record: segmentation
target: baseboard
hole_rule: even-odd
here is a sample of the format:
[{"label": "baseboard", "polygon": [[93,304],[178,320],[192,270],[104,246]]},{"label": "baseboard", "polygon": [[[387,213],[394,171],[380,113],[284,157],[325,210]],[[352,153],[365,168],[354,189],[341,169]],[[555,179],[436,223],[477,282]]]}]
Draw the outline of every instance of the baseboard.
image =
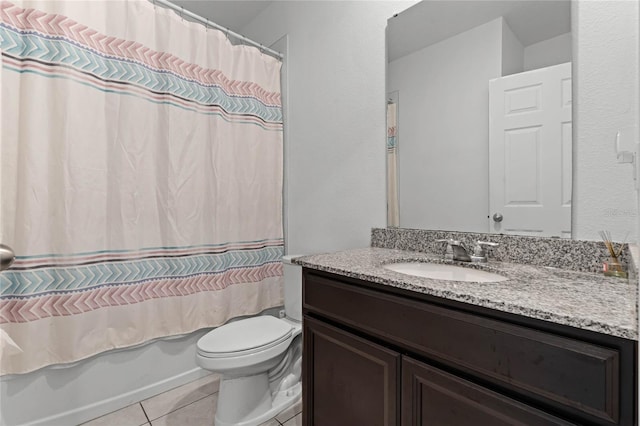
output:
[{"label": "baseboard", "polygon": [[125,393],[99,402],[77,408],[24,425],[27,426],[77,425],[90,420],[120,409],[132,404],[143,400],[203,377],[212,373],[198,367],[191,370],[152,384]]}]

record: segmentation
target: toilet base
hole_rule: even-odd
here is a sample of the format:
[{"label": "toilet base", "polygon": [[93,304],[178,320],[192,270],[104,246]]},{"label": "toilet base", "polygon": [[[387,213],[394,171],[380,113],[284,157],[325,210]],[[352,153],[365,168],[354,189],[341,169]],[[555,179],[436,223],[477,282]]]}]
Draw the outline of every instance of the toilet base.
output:
[{"label": "toilet base", "polygon": [[218,409],[215,416],[214,426],[257,426],[274,417],[279,413],[295,403],[300,398],[302,389],[300,381],[289,388],[279,391],[272,395],[269,385],[268,373],[245,377],[222,379],[220,384],[219,399],[217,405]]}]

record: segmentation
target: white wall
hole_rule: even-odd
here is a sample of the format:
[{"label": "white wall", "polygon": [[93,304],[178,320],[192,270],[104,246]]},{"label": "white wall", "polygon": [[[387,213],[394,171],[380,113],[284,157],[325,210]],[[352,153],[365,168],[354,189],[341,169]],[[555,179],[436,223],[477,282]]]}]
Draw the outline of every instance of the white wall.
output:
[{"label": "white wall", "polygon": [[385,159],[385,29],[387,19],[416,2],[380,1],[284,1],[275,2],[240,32],[269,46],[284,35],[288,35],[288,74],[290,119],[286,139],[288,144],[287,249],[289,253],[315,253],[369,245],[371,226],[386,226]]},{"label": "white wall", "polygon": [[574,160],[572,235],[576,239],[599,240],[598,230],[610,230],[614,239],[621,239],[630,231],[629,241],[638,239],[638,206],[637,195],[633,185],[631,165],[617,163],[613,145],[617,129],[639,124],[639,77],[638,66],[639,44],[639,3],[635,1],[573,1],[572,5],[573,57],[576,77],[573,82]]},{"label": "white wall", "polygon": [[521,72],[523,71],[524,59],[524,54],[525,50],[521,42],[513,32],[505,19],[501,18],[503,23],[502,28],[502,76],[505,76]]},{"label": "white wall", "polygon": [[524,71],[536,69],[572,61],[572,40],[571,33],[567,33],[524,47]]},{"label": "white wall", "polygon": [[[388,65],[389,91],[399,91],[399,162],[400,226],[407,228],[451,229],[472,232],[487,232],[488,190],[488,80],[502,76],[502,17],[395,60]],[[425,182],[442,183],[425,185]],[[449,191],[455,187],[455,195]]]}]

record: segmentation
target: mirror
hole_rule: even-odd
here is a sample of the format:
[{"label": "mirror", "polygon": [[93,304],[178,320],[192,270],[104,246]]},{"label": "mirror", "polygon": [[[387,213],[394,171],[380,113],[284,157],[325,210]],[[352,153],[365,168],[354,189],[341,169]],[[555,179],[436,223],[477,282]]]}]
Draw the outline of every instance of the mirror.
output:
[{"label": "mirror", "polygon": [[469,1],[429,0],[420,2],[389,20],[387,30],[387,118],[388,226],[487,233],[492,232],[521,235],[571,237],[572,139],[571,116],[571,1]]}]

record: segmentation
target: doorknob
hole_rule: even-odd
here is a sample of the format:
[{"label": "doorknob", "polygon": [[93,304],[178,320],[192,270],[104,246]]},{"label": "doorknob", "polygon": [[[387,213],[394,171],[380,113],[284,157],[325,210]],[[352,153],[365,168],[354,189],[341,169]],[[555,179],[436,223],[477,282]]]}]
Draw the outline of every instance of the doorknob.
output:
[{"label": "doorknob", "polygon": [[503,219],[503,215],[500,213],[495,213],[493,216],[493,220],[496,222],[501,222]]},{"label": "doorknob", "polygon": [[0,243],[0,272],[10,267],[12,263],[13,263],[15,259],[15,255],[13,251],[9,246]]}]

